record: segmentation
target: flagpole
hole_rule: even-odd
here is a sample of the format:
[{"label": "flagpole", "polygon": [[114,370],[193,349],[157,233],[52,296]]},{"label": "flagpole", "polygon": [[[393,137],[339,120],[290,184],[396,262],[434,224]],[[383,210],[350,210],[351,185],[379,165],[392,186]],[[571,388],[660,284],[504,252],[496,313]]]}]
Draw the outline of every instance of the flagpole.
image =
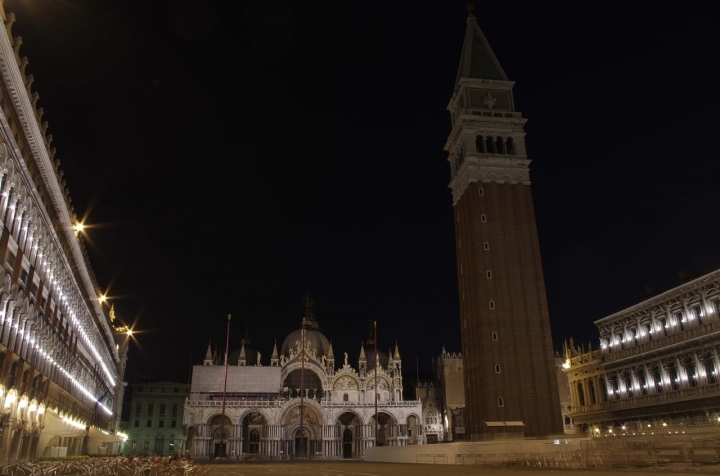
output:
[{"label": "flagpole", "polygon": [[378,362],[377,339],[377,321],[373,321],[374,339],[374,366],[375,380],[374,384],[375,394],[374,398],[375,414],[374,418],[375,428],[375,446],[379,445],[378,444],[378,438],[377,434],[378,430],[378,418],[377,399],[378,393],[377,366]]},{"label": "flagpole", "polygon": [[[227,381],[228,365],[228,355],[229,341],[230,325],[231,315],[228,313],[227,320],[228,318],[227,327],[225,357],[224,380],[224,384],[222,400],[221,432],[221,443],[225,446],[225,416],[226,394]],[[226,447],[223,450],[223,456],[226,456]]]},{"label": "flagpole", "polygon": [[[304,323],[301,329],[302,353],[300,356],[301,362],[301,391],[300,414],[300,449],[303,450],[304,424],[304,396],[305,390],[304,373],[305,351],[305,334]],[[305,455],[307,452],[305,448]]]}]

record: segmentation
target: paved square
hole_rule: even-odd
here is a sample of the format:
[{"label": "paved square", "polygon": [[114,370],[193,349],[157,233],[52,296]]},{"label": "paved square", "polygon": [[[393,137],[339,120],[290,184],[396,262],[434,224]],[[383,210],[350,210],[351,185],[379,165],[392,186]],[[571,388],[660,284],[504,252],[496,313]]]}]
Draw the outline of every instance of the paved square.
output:
[{"label": "paved square", "polygon": [[692,466],[631,469],[587,469],[577,470],[550,468],[546,469],[534,468],[516,468],[493,466],[475,466],[373,463],[358,461],[332,461],[328,462],[291,462],[232,464],[217,464],[212,466],[209,476],[293,475],[332,476],[427,476],[450,475],[515,476],[556,476],[560,473],[566,474],[591,473],[595,476],[637,476],[659,471],[672,472],[679,470],[684,473],[688,472],[710,474],[720,474],[720,468],[716,466]]}]

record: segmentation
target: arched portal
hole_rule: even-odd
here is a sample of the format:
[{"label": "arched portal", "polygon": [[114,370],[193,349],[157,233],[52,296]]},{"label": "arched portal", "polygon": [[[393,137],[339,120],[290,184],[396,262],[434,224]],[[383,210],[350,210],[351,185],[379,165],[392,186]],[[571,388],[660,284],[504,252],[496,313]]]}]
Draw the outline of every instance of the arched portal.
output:
[{"label": "arched portal", "polygon": [[340,427],[342,436],[343,454],[343,458],[352,458],[357,452],[354,446],[354,436],[358,434],[361,430],[361,421],[354,413],[346,412],[341,414],[337,421],[337,425]]},{"label": "arched portal", "polygon": [[295,454],[297,457],[304,458],[308,457],[308,448],[309,434],[306,427],[300,427],[295,431],[294,438],[294,442]]},{"label": "arched portal", "polygon": [[295,457],[306,457],[314,454],[321,450],[321,444],[320,437],[321,433],[322,420],[319,413],[312,405],[304,404],[295,406],[289,409],[283,417],[283,422],[291,440],[289,450],[294,452]]},{"label": "arched portal", "polygon": [[214,457],[226,457],[229,439],[232,435],[232,421],[226,416],[217,415],[211,419],[212,449]]},{"label": "arched portal", "polygon": [[196,428],[193,426],[187,429],[187,435],[186,452],[191,455],[195,455],[195,439],[194,439],[196,432]]},{"label": "arched portal", "polygon": [[[383,412],[379,412],[377,416],[377,431],[376,446],[384,446],[388,445],[389,441],[397,435],[397,423],[393,416]],[[371,425],[375,425],[375,421],[372,417],[369,422]]]},{"label": "arched portal", "polygon": [[262,428],[266,423],[264,416],[258,412],[250,412],[242,419],[242,434],[243,438],[242,445],[242,453],[258,454],[260,451],[260,436],[262,433]]},{"label": "arched portal", "polygon": [[407,419],[407,425],[408,445],[414,445],[418,444],[418,440],[421,435],[421,431],[422,427],[418,419],[415,415],[410,415]]}]

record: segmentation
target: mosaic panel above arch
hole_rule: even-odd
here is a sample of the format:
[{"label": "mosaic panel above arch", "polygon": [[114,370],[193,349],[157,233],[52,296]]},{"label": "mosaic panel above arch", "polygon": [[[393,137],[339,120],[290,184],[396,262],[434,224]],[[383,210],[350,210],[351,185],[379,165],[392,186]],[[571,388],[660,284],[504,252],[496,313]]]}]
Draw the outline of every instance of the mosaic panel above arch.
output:
[{"label": "mosaic panel above arch", "polygon": [[342,376],[335,380],[333,385],[333,389],[339,390],[352,389],[358,389],[359,387],[357,380],[352,377],[348,376]]}]

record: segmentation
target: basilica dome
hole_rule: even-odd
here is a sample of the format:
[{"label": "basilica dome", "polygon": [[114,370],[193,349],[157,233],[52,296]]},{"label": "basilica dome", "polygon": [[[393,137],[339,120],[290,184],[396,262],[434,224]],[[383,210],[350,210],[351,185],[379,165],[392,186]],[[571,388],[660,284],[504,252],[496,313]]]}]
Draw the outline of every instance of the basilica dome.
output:
[{"label": "basilica dome", "polygon": [[308,297],[305,302],[306,306],[306,312],[301,324],[301,328],[294,331],[285,338],[280,351],[281,355],[289,356],[291,348],[296,351],[303,339],[303,329],[305,342],[310,344],[310,349],[316,351],[318,359],[323,356],[328,357],[331,350],[331,344],[321,331],[318,323],[315,319],[312,301]]},{"label": "basilica dome", "polygon": [[246,365],[252,366],[257,364],[257,350],[252,347],[252,344],[248,338],[241,340],[241,348],[236,349],[229,355],[228,360],[228,365],[238,365],[239,359],[241,352],[243,346],[245,350],[246,361]]},{"label": "basilica dome", "polygon": [[[364,346],[366,358],[367,371],[373,370],[374,366],[375,352],[373,342],[369,340]],[[378,363],[383,369],[387,369],[388,363],[388,354],[378,348]]]}]

